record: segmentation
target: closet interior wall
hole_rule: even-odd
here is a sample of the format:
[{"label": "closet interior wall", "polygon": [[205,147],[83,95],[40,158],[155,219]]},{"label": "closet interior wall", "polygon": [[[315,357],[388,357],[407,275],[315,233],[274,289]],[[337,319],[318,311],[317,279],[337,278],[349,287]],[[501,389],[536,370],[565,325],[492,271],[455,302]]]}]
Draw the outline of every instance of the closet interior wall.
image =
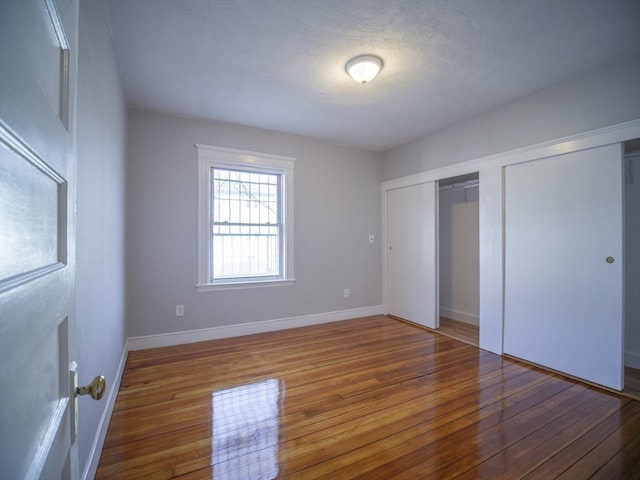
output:
[{"label": "closet interior wall", "polygon": [[439,183],[439,290],[440,316],[478,326],[479,322],[479,203],[478,174],[442,180]]},{"label": "closet interior wall", "polygon": [[640,139],[625,142],[624,186],[625,196],[625,296],[625,365],[640,370],[640,297],[638,293],[640,289]]}]

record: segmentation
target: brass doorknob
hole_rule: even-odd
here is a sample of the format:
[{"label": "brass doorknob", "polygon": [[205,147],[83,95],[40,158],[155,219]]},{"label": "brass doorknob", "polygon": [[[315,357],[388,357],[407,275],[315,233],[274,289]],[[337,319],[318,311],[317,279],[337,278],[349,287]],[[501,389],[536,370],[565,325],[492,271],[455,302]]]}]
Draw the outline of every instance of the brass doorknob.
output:
[{"label": "brass doorknob", "polygon": [[102,398],[106,388],[106,381],[104,376],[96,376],[91,383],[85,386],[79,387],[76,388],[76,395],[89,395],[95,400],[99,400]]}]

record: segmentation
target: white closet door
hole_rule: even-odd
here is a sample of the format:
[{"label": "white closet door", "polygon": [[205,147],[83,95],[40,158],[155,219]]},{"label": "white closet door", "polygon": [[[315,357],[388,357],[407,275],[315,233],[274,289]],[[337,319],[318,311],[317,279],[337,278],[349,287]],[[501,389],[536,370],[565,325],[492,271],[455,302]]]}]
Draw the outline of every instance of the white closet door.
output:
[{"label": "white closet door", "polygon": [[615,389],[622,389],[623,330],[622,185],[622,153],[620,145],[611,145],[505,167],[505,303],[504,352]]},{"label": "white closet door", "polygon": [[432,328],[438,327],[436,240],[436,218],[437,206],[435,181],[387,191],[387,268],[386,283],[387,313]]}]

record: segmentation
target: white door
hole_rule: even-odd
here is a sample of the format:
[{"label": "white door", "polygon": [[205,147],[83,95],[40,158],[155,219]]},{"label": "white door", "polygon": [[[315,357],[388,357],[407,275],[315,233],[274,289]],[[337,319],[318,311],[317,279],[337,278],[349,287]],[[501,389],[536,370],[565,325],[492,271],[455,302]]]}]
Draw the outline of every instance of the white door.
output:
[{"label": "white door", "polygon": [[438,328],[437,262],[436,247],[437,188],[435,182],[429,182],[387,191],[387,208],[386,295],[387,313],[431,328]]},{"label": "white door", "polygon": [[42,478],[77,478],[77,454],[74,445],[74,402],[70,377],[70,366],[74,359],[73,291],[74,287],[74,191],[73,123],[78,2],[68,0],[15,0],[1,2],[0,11],[0,204],[0,479]]},{"label": "white door", "polygon": [[622,389],[623,341],[622,175],[622,151],[620,145],[611,145],[505,167],[505,301],[504,352],[618,390]]}]

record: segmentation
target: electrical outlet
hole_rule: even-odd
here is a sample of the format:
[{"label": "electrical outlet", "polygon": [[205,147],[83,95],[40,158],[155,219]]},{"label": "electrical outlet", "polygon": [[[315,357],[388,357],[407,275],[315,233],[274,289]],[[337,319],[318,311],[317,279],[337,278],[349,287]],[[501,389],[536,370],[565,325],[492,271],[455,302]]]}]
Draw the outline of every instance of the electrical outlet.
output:
[{"label": "electrical outlet", "polygon": [[345,288],[344,291],[344,297],[347,298],[350,296],[350,292],[348,288]]},{"label": "electrical outlet", "polygon": [[176,316],[184,316],[184,305],[176,305]]}]

